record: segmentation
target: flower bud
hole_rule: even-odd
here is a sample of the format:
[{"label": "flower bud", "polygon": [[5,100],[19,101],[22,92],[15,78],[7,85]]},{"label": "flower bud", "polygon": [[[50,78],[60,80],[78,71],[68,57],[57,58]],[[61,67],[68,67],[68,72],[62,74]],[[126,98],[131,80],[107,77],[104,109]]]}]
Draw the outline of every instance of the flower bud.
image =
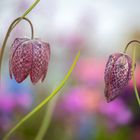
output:
[{"label": "flower bud", "polygon": [[49,44],[44,42],[39,39],[31,39],[33,40],[26,38],[16,38],[10,50],[10,55],[9,66],[10,76],[12,79],[12,75],[14,76],[16,81],[19,83],[25,80],[28,75],[30,75],[30,78],[33,84],[36,84],[39,80],[43,81],[45,78],[47,73],[49,60],[50,60],[50,48]]},{"label": "flower bud", "polygon": [[105,91],[104,91],[107,102],[109,102],[113,100],[119,95],[121,94],[121,92],[125,87],[127,85],[129,81],[132,77],[132,60],[128,55],[121,53],[117,53],[110,55],[108,61],[106,65],[105,71],[104,75],[105,74],[104,78],[105,80]]}]

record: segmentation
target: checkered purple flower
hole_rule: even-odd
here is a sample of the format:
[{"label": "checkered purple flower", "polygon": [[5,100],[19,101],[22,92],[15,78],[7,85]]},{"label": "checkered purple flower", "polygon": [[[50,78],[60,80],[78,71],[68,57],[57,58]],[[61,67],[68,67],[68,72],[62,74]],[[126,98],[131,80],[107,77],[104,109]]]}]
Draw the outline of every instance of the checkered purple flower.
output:
[{"label": "checkered purple flower", "polygon": [[132,76],[132,60],[128,55],[121,53],[116,53],[111,55],[110,54],[108,61],[106,65],[105,72],[105,77],[104,75],[105,83],[105,95],[108,103],[109,102],[113,100],[119,95],[121,94],[121,92],[128,83]]},{"label": "checkered purple flower", "polygon": [[12,79],[12,75],[14,76],[16,81],[19,83],[25,80],[28,75],[30,75],[30,78],[33,84],[36,84],[39,80],[43,81],[45,78],[47,73],[49,60],[50,60],[50,48],[49,44],[44,42],[39,39],[34,39],[20,38],[16,38],[10,50],[10,55],[9,66],[10,76]]}]

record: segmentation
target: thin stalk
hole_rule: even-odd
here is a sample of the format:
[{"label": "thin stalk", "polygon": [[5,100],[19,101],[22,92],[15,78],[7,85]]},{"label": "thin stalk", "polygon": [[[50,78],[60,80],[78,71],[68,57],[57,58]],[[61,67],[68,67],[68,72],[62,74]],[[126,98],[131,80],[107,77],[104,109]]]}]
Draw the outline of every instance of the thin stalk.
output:
[{"label": "thin stalk", "polygon": [[2,60],[4,52],[8,38],[11,32],[16,26],[26,15],[30,13],[33,8],[37,5],[40,0],[36,0],[29,8],[29,10],[28,8],[22,16],[21,16],[19,20],[16,21],[18,22],[16,22],[10,27],[9,28],[4,39],[1,49],[0,58],[0,79],[1,77],[1,72]]},{"label": "thin stalk", "polygon": [[57,95],[54,99],[53,97],[53,101],[50,102],[46,108],[46,109],[43,121],[42,122],[41,127],[40,127],[35,139],[36,140],[43,140],[43,139],[45,135],[46,134],[51,122],[51,120],[54,110],[57,100],[58,96]]},{"label": "thin stalk", "polygon": [[29,14],[32,10],[40,1],[41,0],[37,0],[28,8],[30,9],[27,9],[23,15],[22,15],[20,20],[18,21],[17,22],[13,27],[14,29],[16,25],[25,17]]},{"label": "thin stalk", "polygon": [[133,50],[132,63],[132,77],[134,89],[137,101],[140,107],[140,99],[139,94],[137,89],[135,75],[134,76],[135,64],[135,60],[136,52],[136,48],[134,46]]},{"label": "thin stalk", "polygon": [[23,120],[22,118],[21,121],[10,130],[3,139],[3,140],[7,140],[14,131],[15,133],[15,129],[16,130],[24,123],[30,118],[37,112],[45,105],[54,97],[57,93],[64,85],[68,79],[72,72],[78,60],[80,55],[80,51],[78,51],[78,52],[73,62],[73,63],[70,68],[68,72],[64,78],[55,90],[45,99],[36,107],[24,117],[23,116]]},{"label": "thin stalk", "polygon": [[124,52],[125,54],[127,50],[130,45],[130,44],[135,43],[136,43],[140,44],[140,41],[138,40],[133,40],[129,42],[128,42],[124,50]]},{"label": "thin stalk", "polygon": [[[140,99],[137,87],[136,82],[134,71],[135,71],[135,60],[136,54],[136,50],[135,45],[133,49],[132,63],[132,78],[133,82],[134,90],[136,97],[137,101],[140,107]],[[140,44],[140,41],[138,40],[133,40],[129,42],[126,46],[124,50],[124,52],[125,54],[128,48],[132,43],[136,43]]]}]

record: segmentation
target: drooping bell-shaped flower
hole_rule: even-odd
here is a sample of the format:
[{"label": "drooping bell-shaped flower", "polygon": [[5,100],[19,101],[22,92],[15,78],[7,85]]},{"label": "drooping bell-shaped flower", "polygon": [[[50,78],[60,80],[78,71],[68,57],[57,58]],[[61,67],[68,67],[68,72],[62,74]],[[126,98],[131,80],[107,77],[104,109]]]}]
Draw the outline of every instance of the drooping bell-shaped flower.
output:
[{"label": "drooping bell-shaped flower", "polygon": [[105,77],[104,75],[105,83],[105,95],[108,103],[109,102],[113,100],[119,95],[121,94],[121,92],[128,83],[132,76],[132,60],[128,55],[121,53],[116,53],[111,55],[110,54],[108,61],[106,65],[105,72]]},{"label": "drooping bell-shaped flower", "polygon": [[49,44],[44,42],[39,39],[17,38],[16,38],[10,50],[10,55],[9,66],[10,76],[12,79],[12,75],[14,76],[16,81],[19,83],[25,80],[28,75],[30,75],[30,78],[33,84],[37,83],[40,79],[42,82],[45,78],[47,73],[49,60],[50,60],[50,48]]}]

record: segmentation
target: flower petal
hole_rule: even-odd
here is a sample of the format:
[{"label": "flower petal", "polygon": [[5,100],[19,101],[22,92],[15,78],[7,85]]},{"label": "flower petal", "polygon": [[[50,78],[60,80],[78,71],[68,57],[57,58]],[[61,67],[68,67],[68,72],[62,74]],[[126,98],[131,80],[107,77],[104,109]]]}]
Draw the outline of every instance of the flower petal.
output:
[{"label": "flower petal", "polygon": [[21,44],[24,42],[30,40],[26,38],[16,38],[14,41],[14,42],[11,47],[10,49],[10,53],[9,66],[9,70],[11,80],[12,78],[12,67],[11,63],[13,55],[14,54],[16,50],[20,45]]},{"label": "flower petal", "polygon": [[17,48],[14,53],[13,56],[11,63],[12,67],[12,71],[15,78],[18,83],[22,82],[28,75],[30,73],[32,62],[32,43],[31,45],[30,41],[28,41],[21,43]]},{"label": "flower petal", "polygon": [[30,75],[31,80],[33,84],[37,83],[43,76],[44,79],[48,68],[48,64],[50,56],[50,51],[47,43],[47,47],[46,44],[45,46],[43,42],[37,39],[35,39],[33,43],[33,60],[32,67]]},{"label": "flower petal", "polygon": [[41,80],[43,82],[46,76],[48,69],[48,65],[50,58],[50,45],[47,43],[43,43],[44,49],[44,54],[42,55],[44,55],[43,59],[44,58],[42,67],[43,66],[42,70],[43,68],[43,74]]}]

